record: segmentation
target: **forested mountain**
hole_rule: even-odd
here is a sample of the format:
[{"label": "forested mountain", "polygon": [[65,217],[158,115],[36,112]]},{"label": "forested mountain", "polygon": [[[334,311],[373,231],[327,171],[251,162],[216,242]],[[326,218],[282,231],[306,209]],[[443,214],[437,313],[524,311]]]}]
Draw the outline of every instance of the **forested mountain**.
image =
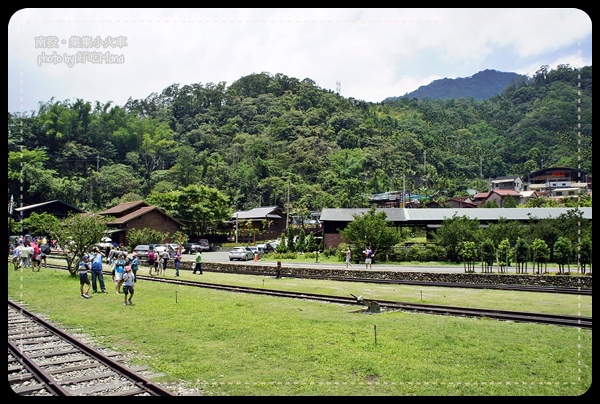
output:
[{"label": "forested mountain", "polygon": [[527,77],[516,73],[506,72],[501,72],[488,69],[477,73],[469,77],[452,79],[447,78],[435,80],[428,85],[421,86],[416,90],[399,97],[390,97],[385,99],[384,102],[396,101],[401,98],[416,98],[421,99],[428,98],[434,100],[441,99],[443,100],[465,98],[473,98],[479,101],[485,100],[502,93],[508,86],[527,79]]},{"label": "forested mountain", "polygon": [[[123,106],[81,100],[40,102],[38,111],[28,114],[8,114],[8,191],[26,205],[58,199],[92,212],[107,208],[119,202],[138,199],[152,200],[168,212],[173,200],[202,187],[224,193],[232,210],[277,205],[299,214],[324,208],[367,207],[366,195],[405,188],[434,198],[464,194],[466,189],[487,190],[486,179],[507,175],[522,175],[542,167],[563,166],[592,171],[592,66],[576,70],[565,64],[552,71],[543,65],[531,79],[509,85],[502,93],[484,101],[469,99],[438,100],[407,98],[377,104],[344,97],[316,86],[310,79],[300,80],[280,74],[251,74],[232,83],[172,85],[143,99],[131,99]],[[209,215],[211,211],[197,212],[190,208],[189,214]]]}]

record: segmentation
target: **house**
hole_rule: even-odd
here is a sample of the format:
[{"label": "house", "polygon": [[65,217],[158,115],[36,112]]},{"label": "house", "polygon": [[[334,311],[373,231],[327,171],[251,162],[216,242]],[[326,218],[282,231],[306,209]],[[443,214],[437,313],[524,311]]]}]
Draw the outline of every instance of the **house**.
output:
[{"label": "house", "polygon": [[230,221],[227,222],[234,235],[234,241],[239,242],[254,243],[258,240],[268,240],[278,238],[287,227],[287,222],[288,218],[284,216],[282,210],[276,206],[269,206],[256,208],[246,211],[238,211],[234,213]]},{"label": "house", "polygon": [[518,192],[523,191],[523,183],[520,177],[516,175],[511,176],[502,176],[498,177],[491,181],[491,190],[512,190]]},{"label": "house", "polygon": [[527,191],[521,191],[520,194],[520,202],[521,204],[526,203],[529,199],[541,197],[537,191],[533,191],[529,190]]},{"label": "house", "polygon": [[501,209],[505,205],[507,198],[511,198],[514,200],[514,204],[510,206],[516,206],[520,203],[521,197],[520,193],[516,191],[512,190],[491,190],[488,194],[483,203],[496,202],[497,206],[501,207]]},{"label": "house", "polygon": [[559,188],[575,188],[584,189],[591,188],[591,179],[588,179],[588,175],[585,171],[564,167],[551,167],[535,171],[530,173],[525,177],[524,186],[526,190],[549,191]]},{"label": "house", "polygon": [[403,207],[404,200],[404,196],[402,191],[389,191],[384,193],[374,194],[370,195],[368,200],[370,204],[374,205],[377,207],[384,208]]},{"label": "house", "polygon": [[152,229],[160,232],[172,234],[180,230],[184,226],[181,222],[167,214],[155,206],[150,206],[146,203],[142,201],[134,201],[120,204],[98,213],[100,215],[114,217],[114,220],[108,223],[109,231],[107,232],[113,241],[120,244],[127,245],[127,234],[129,230],[136,229]]},{"label": "house", "polygon": [[458,197],[452,198],[447,201],[447,204],[449,208],[476,208],[479,206],[475,203],[473,203],[469,197],[463,196],[465,197]]},{"label": "house", "polygon": [[472,199],[472,203],[473,203],[479,206],[480,205],[482,205],[488,197],[490,193],[488,192],[480,192],[473,195]]}]

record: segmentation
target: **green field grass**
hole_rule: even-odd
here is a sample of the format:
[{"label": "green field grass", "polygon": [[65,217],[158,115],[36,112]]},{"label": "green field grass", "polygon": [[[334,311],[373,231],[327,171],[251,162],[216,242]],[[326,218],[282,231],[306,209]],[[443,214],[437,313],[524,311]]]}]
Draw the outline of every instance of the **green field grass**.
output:
[{"label": "green field grass", "polygon": [[[87,334],[98,344],[132,355],[132,364],[149,365],[154,372],[165,374],[156,381],[198,389],[205,396],[360,396],[580,396],[590,388],[592,381],[592,330],[502,321],[398,312],[367,314],[358,311],[359,307],[283,298],[269,297],[139,281],[136,285],[135,306],[123,306],[123,296],[116,294],[108,276],[108,294],[93,295],[87,300],[80,297],[78,279],[61,270],[43,268],[40,272],[15,271],[8,265],[8,296],[74,331]],[[496,305],[498,309],[534,311],[539,306],[551,312],[591,314],[591,297],[550,294],[406,286],[365,284],[211,273],[200,276],[183,271],[182,278],[269,288],[298,290],[347,296],[352,293],[384,299],[456,305]]]}]

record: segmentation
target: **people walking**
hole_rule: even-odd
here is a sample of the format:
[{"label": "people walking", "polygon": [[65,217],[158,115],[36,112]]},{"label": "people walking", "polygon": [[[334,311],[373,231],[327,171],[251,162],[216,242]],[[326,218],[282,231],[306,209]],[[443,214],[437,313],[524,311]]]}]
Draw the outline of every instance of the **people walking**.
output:
[{"label": "people walking", "polygon": [[137,272],[139,268],[139,259],[137,253],[133,252],[132,257],[130,265],[131,266],[132,272],[134,275],[134,282],[138,281],[137,280]]},{"label": "people walking", "polygon": [[352,254],[351,249],[349,246],[345,252],[345,260],[346,268],[349,268],[349,266],[352,266],[351,261]]},{"label": "people walking", "polygon": [[25,268],[31,268],[31,256],[33,252],[33,248],[28,244],[24,244],[21,249],[21,257],[22,267]]},{"label": "people walking", "polygon": [[131,266],[126,266],[122,278],[123,282],[124,304],[125,306],[129,304],[129,305],[133,305],[132,299],[134,294],[135,275],[132,271]]},{"label": "people walking", "polygon": [[202,267],[202,255],[201,251],[197,251],[195,260],[195,264],[193,272],[195,275],[198,270],[199,274],[203,274]]},{"label": "people walking", "polygon": [[153,268],[154,268],[156,274],[158,272],[157,263],[158,258],[156,254],[152,248],[151,248],[148,253],[147,257],[149,268],[149,274],[151,277]]},{"label": "people walking", "polygon": [[163,275],[166,275],[166,271],[167,265],[169,258],[169,253],[166,249],[161,253],[161,257],[160,268],[161,270]]},{"label": "people walking", "polygon": [[178,277],[179,275],[180,266],[181,262],[181,253],[178,251],[177,251],[174,256],[173,261],[174,259],[174,264],[176,273],[175,276]]},{"label": "people walking", "polygon": [[43,242],[40,246],[41,256],[41,258],[44,264],[44,267],[47,267],[47,256],[51,254],[51,250],[49,242],[48,244],[46,237],[45,239],[44,237]]},{"label": "people walking", "polygon": [[[82,298],[89,298],[89,291],[91,286],[90,281],[88,276],[88,272],[90,269],[88,262],[88,255],[84,254],[81,259],[79,263],[78,268],[80,283],[80,292]],[[87,287],[84,293],[84,286],[88,286]]]},{"label": "people walking", "polygon": [[116,283],[115,290],[117,294],[121,294],[121,287],[123,283],[123,275],[125,271],[126,260],[125,253],[121,252],[114,261],[113,268],[113,281]]},{"label": "people walking", "polygon": [[99,282],[101,293],[107,293],[103,276],[103,255],[100,251],[98,247],[93,247],[92,253],[90,258],[91,260],[91,265],[92,285],[93,293],[97,293],[98,289],[97,288]]},{"label": "people walking", "polygon": [[372,259],[374,256],[374,254],[371,246],[370,246],[365,250],[363,252],[365,256],[365,263],[366,269],[372,269]]},{"label": "people walking", "polygon": [[20,268],[21,264],[21,252],[23,247],[21,243],[17,243],[13,249],[12,252],[12,263],[15,271],[16,271]]}]

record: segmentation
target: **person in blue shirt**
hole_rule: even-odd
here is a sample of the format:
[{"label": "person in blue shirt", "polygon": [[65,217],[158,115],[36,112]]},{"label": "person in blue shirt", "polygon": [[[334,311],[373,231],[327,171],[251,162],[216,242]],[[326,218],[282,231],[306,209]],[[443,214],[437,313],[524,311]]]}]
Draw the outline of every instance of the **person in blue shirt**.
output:
[{"label": "person in blue shirt", "polygon": [[[124,272],[122,276],[123,283],[124,303],[125,306],[129,305],[133,305],[132,298],[134,294],[134,289],[135,275],[133,274],[131,266],[126,266]],[[129,294],[129,299],[128,297]]]},{"label": "person in blue shirt", "polygon": [[113,263],[113,281],[116,282],[116,293],[119,294],[121,293],[121,287],[123,283],[123,275],[125,271],[126,261],[126,257],[124,252],[120,252],[117,258]]},{"label": "person in blue shirt", "polygon": [[134,252],[132,255],[131,264],[130,262],[131,269],[134,275],[134,282],[138,281],[137,280],[137,272],[139,268],[139,259],[137,253]]},{"label": "person in blue shirt", "polygon": [[107,293],[103,277],[103,263],[102,265],[103,256],[98,247],[94,247],[90,258],[91,262],[92,285],[93,293],[97,293],[97,282],[99,282],[101,291],[103,293]]}]

